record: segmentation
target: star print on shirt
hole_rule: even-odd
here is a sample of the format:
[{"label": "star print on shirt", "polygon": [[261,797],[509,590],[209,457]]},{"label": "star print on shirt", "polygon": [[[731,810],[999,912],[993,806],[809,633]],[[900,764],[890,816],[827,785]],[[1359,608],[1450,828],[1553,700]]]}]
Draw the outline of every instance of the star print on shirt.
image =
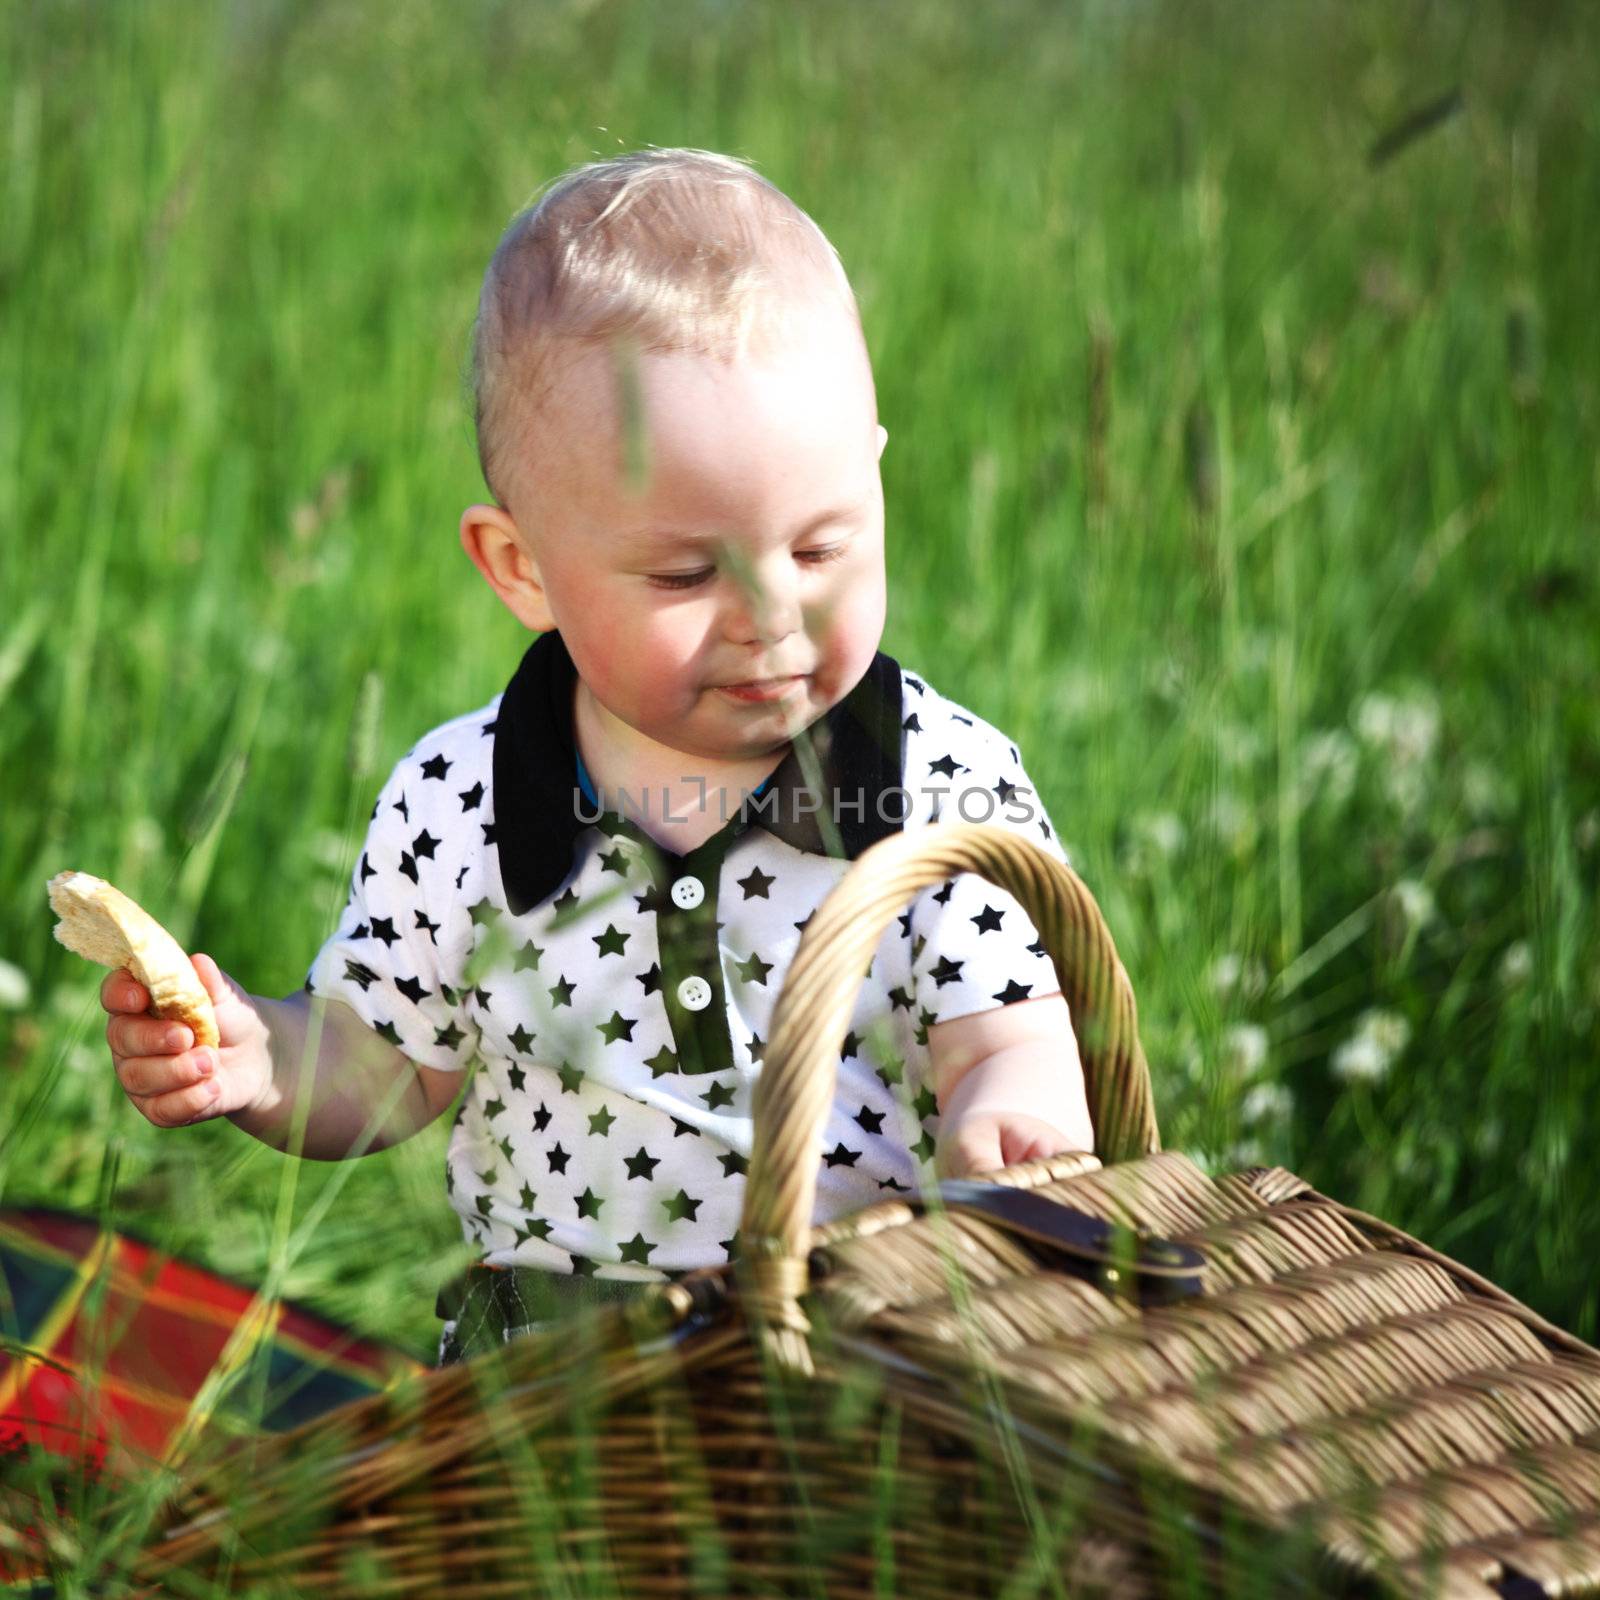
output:
[{"label": "star print on shirt", "polygon": [[764,962],[758,954],[753,953],[746,961],[733,963],[741,979],[745,983],[765,984],[767,975],[772,969],[772,963]]},{"label": "star print on shirt", "polygon": [[733,1088],[714,1081],[702,1096],[708,1110],[715,1111],[724,1105],[734,1103],[736,1096]]},{"label": "star print on shirt", "polygon": [[[548,741],[524,711],[508,717],[491,706],[427,734],[399,761],[374,802],[343,915],[304,985],[311,994],[338,996],[390,1045],[435,1068],[471,1072],[454,1115],[444,1181],[465,1233],[480,1252],[561,1273],[672,1272],[714,1262],[736,1249],[740,1198],[748,1167],[754,1082],[766,1065],[776,1005],[789,964],[845,864],[765,827],[759,812],[691,866],[654,861],[629,824],[611,813],[577,830],[542,891],[513,911],[507,852],[530,835],[525,803],[495,786],[495,756],[513,739],[534,778],[551,766]],[[836,1089],[819,1140],[817,1220],[828,1220],[881,1195],[913,1192],[936,1141],[927,1036],[940,1019],[1056,991],[1051,959],[1023,910],[979,874],[957,874],[918,894],[861,959],[858,1001],[838,1050]],[[913,827],[952,816],[967,790],[1018,813],[988,815],[1034,843],[1055,838],[1013,743],[899,667],[890,731],[883,784],[898,777]],[[689,874],[704,886],[706,912],[684,917],[667,892]],[[691,1015],[676,996],[687,977],[712,980],[712,1005]],[[841,792],[853,800],[861,773],[847,767]],[[559,781],[552,819],[566,848]],[[826,759],[832,730],[822,725],[816,745]],[[527,701],[542,718],[562,701]]]},{"label": "star print on shirt", "polygon": [[777,881],[776,877],[763,873],[759,866],[754,868],[744,877],[736,880],[746,900],[753,897],[770,898],[769,893],[770,886]]},{"label": "star print on shirt", "polygon": [[633,1029],[636,1024],[634,1020],[623,1018],[619,1012],[614,1011],[610,1019],[596,1025],[608,1045],[622,1039],[631,1042]]},{"label": "star print on shirt", "polygon": [[654,1169],[661,1164],[660,1158],[651,1157],[642,1145],[634,1155],[625,1158],[630,1181],[640,1178],[647,1180],[653,1177]]}]

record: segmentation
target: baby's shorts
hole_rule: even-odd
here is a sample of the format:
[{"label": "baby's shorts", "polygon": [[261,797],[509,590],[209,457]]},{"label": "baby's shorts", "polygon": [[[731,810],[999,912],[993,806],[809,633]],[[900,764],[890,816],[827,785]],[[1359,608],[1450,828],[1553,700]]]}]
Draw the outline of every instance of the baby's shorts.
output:
[{"label": "baby's shorts", "polygon": [[435,1313],[444,1321],[437,1364],[441,1367],[459,1362],[507,1340],[549,1328],[574,1306],[624,1302],[660,1288],[661,1279],[640,1280],[557,1273],[534,1268],[477,1262],[439,1292]]}]

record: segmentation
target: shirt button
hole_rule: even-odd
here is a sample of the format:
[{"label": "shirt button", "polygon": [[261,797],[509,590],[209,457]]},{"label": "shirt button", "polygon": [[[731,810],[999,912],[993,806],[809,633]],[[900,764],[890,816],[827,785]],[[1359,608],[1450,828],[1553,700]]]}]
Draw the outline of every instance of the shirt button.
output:
[{"label": "shirt button", "polygon": [[704,978],[697,976],[691,976],[682,980],[677,987],[677,996],[681,1004],[688,1010],[697,1012],[707,1008],[712,998],[712,988]]},{"label": "shirt button", "polygon": [[675,881],[671,888],[671,898],[676,906],[684,910],[691,910],[701,905],[705,897],[705,890],[700,880],[691,876],[685,876]]}]

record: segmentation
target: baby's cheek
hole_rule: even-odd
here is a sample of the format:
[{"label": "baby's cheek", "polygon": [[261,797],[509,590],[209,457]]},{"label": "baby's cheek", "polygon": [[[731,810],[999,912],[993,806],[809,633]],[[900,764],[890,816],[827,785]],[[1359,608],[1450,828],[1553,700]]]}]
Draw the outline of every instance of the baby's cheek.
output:
[{"label": "baby's cheek", "polygon": [[886,594],[883,582],[869,574],[842,586],[826,599],[818,615],[814,635],[824,642],[824,652],[848,679],[847,687],[857,681],[870,663],[880,643],[886,616]]}]

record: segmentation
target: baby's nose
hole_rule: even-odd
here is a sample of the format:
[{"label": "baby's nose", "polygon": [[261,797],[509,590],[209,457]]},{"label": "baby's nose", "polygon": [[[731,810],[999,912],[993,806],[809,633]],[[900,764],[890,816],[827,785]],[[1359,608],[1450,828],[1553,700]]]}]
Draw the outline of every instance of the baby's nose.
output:
[{"label": "baby's nose", "polygon": [[734,595],[730,619],[730,632],[742,643],[774,644],[786,638],[803,625],[798,579],[794,573],[751,568],[740,582],[738,578],[730,587]]}]

